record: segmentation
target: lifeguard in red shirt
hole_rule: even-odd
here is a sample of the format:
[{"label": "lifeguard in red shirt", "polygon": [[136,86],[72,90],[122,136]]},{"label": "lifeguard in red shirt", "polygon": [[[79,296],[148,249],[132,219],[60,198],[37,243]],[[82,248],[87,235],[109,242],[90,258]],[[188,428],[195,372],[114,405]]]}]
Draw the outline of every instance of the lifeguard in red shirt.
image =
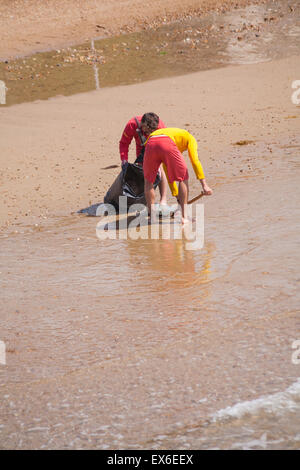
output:
[{"label": "lifeguard in red shirt", "polygon": [[[131,118],[126,125],[119,143],[120,157],[122,166],[128,162],[128,151],[133,138],[135,139],[136,147],[136,158],[135,163],[143,165],[143,161],[145,148],[145,143],[150,134],[157,129],[161,129],[166,127],[163,121],[155,113],[149,112],[142,115]],[[161,180],[159,184],[160,196],[160,204],[166,204],[167,192],[167,187],[168,185],[166,176],[162,167],[160,173]]]}]

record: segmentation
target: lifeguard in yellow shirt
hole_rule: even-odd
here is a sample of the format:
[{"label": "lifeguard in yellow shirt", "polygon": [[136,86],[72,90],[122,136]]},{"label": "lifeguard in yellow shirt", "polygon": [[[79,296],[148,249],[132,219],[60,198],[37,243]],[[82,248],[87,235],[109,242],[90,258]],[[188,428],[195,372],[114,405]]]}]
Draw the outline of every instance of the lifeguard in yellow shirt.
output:
[{"label": "lifeguard in yellow shirt", "polygon": [[[202,166],[199,160],[197,150],[197,143],[194,137],[186,130],[177,128],[165,128],[156,130],[150,134],[146,144],[143,166],[145,185],[145,195],[149,213],[151,213],[151,206],[155,200],[155,194],[153,186],[159,166],[163,163],[171,191],[173,196],[178,197],[182,212],[182,223],[186,223],[185,212],[185,206],[188,200],[188,182],[189,176],[187,166],[181,152],[187,150],[196,176],[200,181],[204,195],[212,195],[212,189],[207,185]],[[178,189],[176,183],[179,182]]]}]

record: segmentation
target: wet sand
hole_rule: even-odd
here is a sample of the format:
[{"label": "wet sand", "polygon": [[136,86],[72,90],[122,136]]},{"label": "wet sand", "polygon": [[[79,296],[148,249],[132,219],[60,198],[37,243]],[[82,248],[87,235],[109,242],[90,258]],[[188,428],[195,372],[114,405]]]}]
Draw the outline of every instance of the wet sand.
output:
[{"label": "wet sand", "polygon": [[[202,250],[188,251],[184,240],[98,240],[95,232],[97,219],[77,216],[52,216],[43,227],[22,226],[21,233],[3,235],[1,241],[1,291],[5,301],[1,316],[1,334],[7,348],[7,365],[1,367],[1,409],[0,444],[1,448],[44,449],[138,449],[273,448],[294,449],[298,447],[299,386],[291,397],[284,391],[297,381],[300,367],[292,362],[292,345],[296,338],[299,298],[297,201],[299,197],[299,138],[289,138],[224,149],[222,167],[216,167],[211,181],[216,193],[205,205],[205,243]],[[238,404],[245,409],[237,414],[225,410]],[[282,180],[288,181],[289,192],[281,191]],[[196,194],[198,186],[194,181],[191,190]],[[278,405],[277,393],[284,395]],[[250,405],[260,399],[263,405]]]},{"label": "wet sand", "polygon": [[12,2],[8,0],[2,0],[0,7],[0,29],[1,33],[0,52],[0,58],[3,60],[30,54],[36,51],[50,50],[66,46],[68,44],[74,44],[100,37],[107,37],[118,34],[152,28],[165,23],[186,17],[204,15],[208,12],[214,10],[220,12],[250,4],[263,4],[265,0],[155,0],[151,2],[151,8],[141,0],[94,0],[90,2],[82,2],[78,0],[49,0],[45,2],[36,2],[36,0],[16,0]]},{"label": "wet sand", "polygon": [[[299,195],[299,107],[292,103],[292,82],[300,78],[300,59],[296,56],[265,63],[235,66],[64,97],[0,108],[1,208],[1,340],[6,344],[6,365],[0,364],[0,448],[29,449],[46,448],[51,449],[240,448],[298,448],[299,394],[286,392],[299,378],[299,365],[292,361],[293,341],[299,339],[298,207]],[[168,125],[187,128],[199,141],[199,154],[215,196],[205,199],[205,243],[202,250],[188,251],[184,240],[99,240],[96,235],[97,219],[75,214],[78,209],[99,201],[118,172],[118,168],[102,169],[118,163],[118,141],[126,120],[132,116],[150,109],[158,113]],[[234,416],[226,407],[242,403],[246,412],[229,421],[223,416]],[[190,168],[192,197],[201,188]],[[264,409],[244,405],[266,396]],[[279,407],[277,393],[284,395]]]}]

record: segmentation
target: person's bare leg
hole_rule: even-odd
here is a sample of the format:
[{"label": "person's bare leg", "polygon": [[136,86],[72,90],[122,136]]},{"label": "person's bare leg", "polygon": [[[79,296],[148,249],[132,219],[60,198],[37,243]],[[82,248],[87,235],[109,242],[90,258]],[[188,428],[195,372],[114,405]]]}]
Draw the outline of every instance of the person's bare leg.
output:
[{"label": "person's bare leg", "polygon": [[144,191],[147,204],[148,212],[149,216],[151,216],[151,208],[152,206],[155,202],[155,192],[154,188],[153,183],[151,183],[147,180],[145,178],[144,187]]},{"label": "person's bare leg", "polygon": [[168,185],[166,175],[162,165],[161,166],[161,180],[159,184],[160,198],[160,204],[162,205],[166,205],[167,203],[167,189]]},{"label": "person's bare leg", "polygon": [[182,223],[186,223],[188,221],[187,216],[185,212],[185,206],[187,205],[188,199],[189,188],[188,184],[188,180],[184,180],[179,182],[178,193],[179,204],[180,204],[182,214]]}]

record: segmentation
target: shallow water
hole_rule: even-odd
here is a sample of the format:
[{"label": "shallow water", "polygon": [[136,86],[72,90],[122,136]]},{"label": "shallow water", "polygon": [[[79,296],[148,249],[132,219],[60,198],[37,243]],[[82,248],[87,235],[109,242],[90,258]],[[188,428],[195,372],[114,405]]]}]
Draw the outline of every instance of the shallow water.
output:
[{"label": "shallow water", "polygon": [[0,63],[0,80],[4,82],[7,88],[5,101],[7,106],[22,102],[48,98],[59,95],[70,95],[109,86],[124,85],[165,77],[173,76],[235,64],[252,64],[299,54],[300,44],[300,5],[298,0],[280,0],[263,5],[258,5],[236,10],[222,15],[213,13],[203,18],[194,18],[169,24],[156,29],[105,39],[98,40],[61,50],[41,53],[14,61]]},{"label": "shallow water", "polygon": [[[299,165],[300,140],[260,143],[234,147],[224,157],[223,168],[216,167],[211,183],[215,190],[214,197],[205,199],[205,246],[199,250],[186,250],[186,240],[121,239],[120,231],[116,240],[99,240],[96,235],[97,218],[74,215],[51,218],[39,226],[22,226],[17,232],[1,237],[0,276],[2,303],[0,339],[6,346],[6,365],[0,365],[0,447],[5,449],[56,448],[74,449],[217,448],[299,448],[299,365],[295,359],[294,341],[299,339]],[[190,194],[197,194],[199,189],[194,182]],[[288,191],[282,191],[282,181],[288,181]]]}]

